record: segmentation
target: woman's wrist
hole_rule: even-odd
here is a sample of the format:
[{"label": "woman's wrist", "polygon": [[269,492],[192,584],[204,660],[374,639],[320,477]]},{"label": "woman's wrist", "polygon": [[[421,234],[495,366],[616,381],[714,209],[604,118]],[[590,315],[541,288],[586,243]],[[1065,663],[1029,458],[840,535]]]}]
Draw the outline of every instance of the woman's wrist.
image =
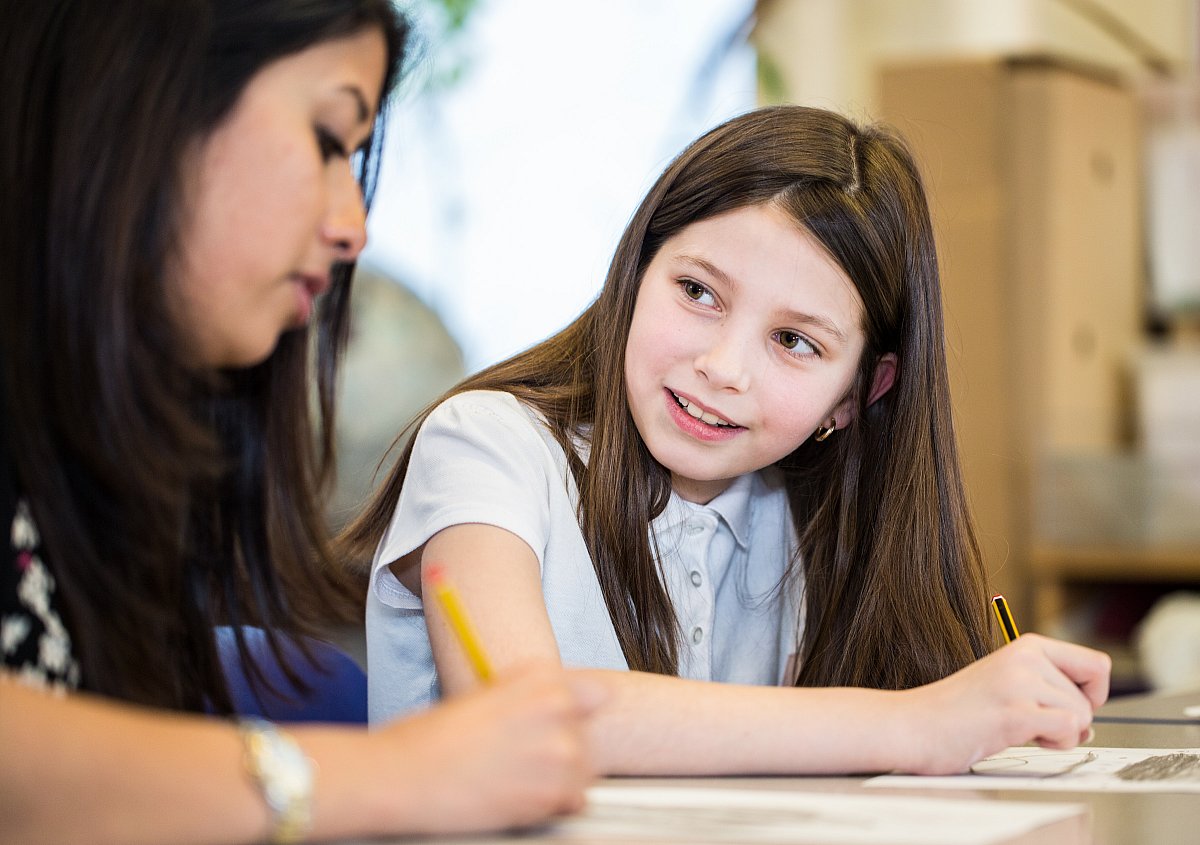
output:
[{"label": "woman's wrist", "polygon": [[312,829],[315,782],[315,765],[291,735],[271,722],[257,718],[240,720],[238,724],[243,746],[245,768],[259,789],[271,815],[269,842],[285,845],[304,841]]},{"label": "woman's wrist", "polygon": [[380,757],[398,747],[393,743],[380,741],[366,729],[315,725],[295,728],[292,733],[319,768],[320,776],[313,798],[313,839],[331,839],[412,833],[412,800],[419,786],[396,761]]}]

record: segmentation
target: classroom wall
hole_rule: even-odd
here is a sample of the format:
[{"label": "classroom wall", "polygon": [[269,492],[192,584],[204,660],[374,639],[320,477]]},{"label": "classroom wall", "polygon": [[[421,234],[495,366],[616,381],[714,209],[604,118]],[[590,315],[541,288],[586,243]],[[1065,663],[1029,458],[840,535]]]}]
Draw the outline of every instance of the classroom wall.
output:
[{"label": "classroom wall", "polygon": [[1195,67],[1198,16],[1196,0],[759,0],[755,41],[762,60],[774,66],[785,85],[787,99],[867,115],[878,109],[880,93],[876,69],[881,62],[934,56],[944,57],[1050,54],[1108,67],[1123,73],[1141,75],[1146,71],[1143,55],[1152,56],[1177,71]]}]

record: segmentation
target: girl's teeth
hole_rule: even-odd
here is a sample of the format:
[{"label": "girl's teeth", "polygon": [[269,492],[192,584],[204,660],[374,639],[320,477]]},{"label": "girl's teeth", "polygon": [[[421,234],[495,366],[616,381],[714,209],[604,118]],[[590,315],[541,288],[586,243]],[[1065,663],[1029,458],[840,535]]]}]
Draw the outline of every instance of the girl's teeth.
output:
[{"label": "girl's teeth", "polygon": [[718,426],[727,426],[730,424],[723,421],[715,415],[703,411],[682,397],[676,396],[677,401],[687,412],[691,416],[704,422],[709,425]]}]

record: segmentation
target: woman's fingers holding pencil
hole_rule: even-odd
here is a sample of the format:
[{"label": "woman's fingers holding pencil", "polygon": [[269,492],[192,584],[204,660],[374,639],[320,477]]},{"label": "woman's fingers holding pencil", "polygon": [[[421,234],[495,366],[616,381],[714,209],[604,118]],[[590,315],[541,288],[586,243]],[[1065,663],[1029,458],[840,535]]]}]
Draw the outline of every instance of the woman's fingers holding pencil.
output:
[{"label": "woman's fingers holding pencil", "polygon": [[586,788],[593,776],[583,730],[584,718],[600,703],[603,693],[594,685],[553,665],[536,665],[498,674],[492,683],[453,698],[426,713],[391,724],[380,731],[380,745],[394,756],[397,783],[421,784],[418,794],[397,795],[397,810],[407,814],[407,828],[426,833],[463,832],[530,825],[583,807]]}]

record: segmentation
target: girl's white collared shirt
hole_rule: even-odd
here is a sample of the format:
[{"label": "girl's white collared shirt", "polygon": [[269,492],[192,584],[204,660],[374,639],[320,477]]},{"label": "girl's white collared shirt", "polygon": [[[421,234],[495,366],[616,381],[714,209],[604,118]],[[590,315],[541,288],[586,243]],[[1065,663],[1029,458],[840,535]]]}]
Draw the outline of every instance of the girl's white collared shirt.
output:
[{"label": "girl's white collared shirt", "polygon": [[[429,705],[441,695],[420,600],[396,579],[386,565],[418,547],[439,531],[456,524],[479,523],[499,526],[525,540],[539,560],[548,615],[565,666],[627,669],[576,516],[578,494],[564,454],[536,411],[504,392],[473,391],[450,398],[434,411],[418,433],[404,486],[389,527],[375,555],[366,612],[371,721],[377,723]],[[797,549],[783,485],[774,469],[744,475],[707,505],[696,505],[672,495],[666,509],[652,523],[668,591],[679,621],[680,676],[696,679],[762,685],[779,685],[789,673],[802,623],[801,576],[784,581],[786,567]]]}]

